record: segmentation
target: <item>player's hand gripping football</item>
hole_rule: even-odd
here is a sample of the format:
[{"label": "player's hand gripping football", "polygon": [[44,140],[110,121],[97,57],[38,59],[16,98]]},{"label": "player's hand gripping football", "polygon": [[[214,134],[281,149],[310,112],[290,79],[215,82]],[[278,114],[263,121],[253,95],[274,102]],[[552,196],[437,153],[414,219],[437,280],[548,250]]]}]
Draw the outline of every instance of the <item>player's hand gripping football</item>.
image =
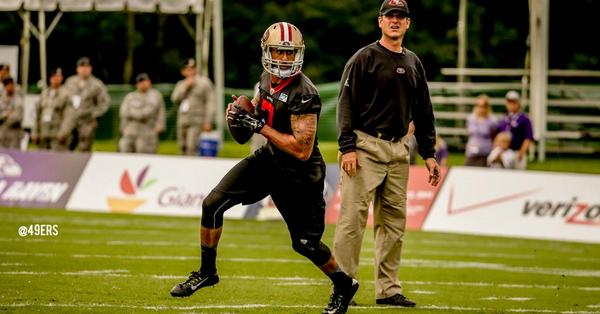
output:
[{"label": "player's hand gripping football", "polygon": [[237,97],[234,96],[234,103],[228,104],[227,113],[227,119],[232,122],[232,126],[245,127],[256,133],[260,133],[265,124],[265,120],[255,114],[247,111],[240,106],[236,104]]}]

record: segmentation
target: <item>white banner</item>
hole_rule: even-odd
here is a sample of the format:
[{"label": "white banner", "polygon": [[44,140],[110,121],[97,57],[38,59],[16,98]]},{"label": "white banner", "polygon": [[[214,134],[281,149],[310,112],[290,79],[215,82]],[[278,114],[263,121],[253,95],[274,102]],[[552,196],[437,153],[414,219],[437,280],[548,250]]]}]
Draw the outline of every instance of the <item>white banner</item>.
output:
[{"label": "white banner", "polygon": [[452,167],[422,228],[426,231],[435,231],[507,236],[600,243],[600,175],[567,174],[546,172],[499,170],[480,168]]},{"label": "white banner", "polygon": [[[172,157],[152,155],[113,153],[93,153],[66,207],[72,210],[149,214],[194,216],[200,216],[202,201],[221,179],[238,161],[234,159],[222,159],[195,157]],[[224,217],[233,218],[243,218],[247,206],[237,205],[227,211]]]}]

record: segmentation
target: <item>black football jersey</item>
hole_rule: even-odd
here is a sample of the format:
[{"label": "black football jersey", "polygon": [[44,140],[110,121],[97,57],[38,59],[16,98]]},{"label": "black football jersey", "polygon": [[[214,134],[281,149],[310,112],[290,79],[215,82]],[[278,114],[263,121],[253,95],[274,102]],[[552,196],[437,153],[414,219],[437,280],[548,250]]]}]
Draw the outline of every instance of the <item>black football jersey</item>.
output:
[{"label": "black football jersey", "polygon": [[[259,85],[259,101],[256,107],[257,113],[264,118],[267,124],[281,133],[293,134],[291,126],[291,116],[312,113],[319,115],[321,108],[321,100],[317,89],[307,76],[302,73],[286,79],[275,87],[271,86],[270,74],[263,71]],[[312,154],[308,160],[302,161],[279,148],[270,142],[257,151],[256,155],[260,157],[270,157],[277,167],[297,180],[302,181],[315,181],[322,180],[325,175],[325,165],[318,147],[318,142],[315,138]]]}]

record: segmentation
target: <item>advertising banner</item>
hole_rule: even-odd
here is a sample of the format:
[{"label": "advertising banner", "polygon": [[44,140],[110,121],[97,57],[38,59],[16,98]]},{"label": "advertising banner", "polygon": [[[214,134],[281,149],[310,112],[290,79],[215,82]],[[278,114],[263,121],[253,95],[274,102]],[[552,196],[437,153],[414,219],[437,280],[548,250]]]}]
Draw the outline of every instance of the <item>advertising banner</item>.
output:
[{"label": "advertising banner", "polygon": [[[166,156],[108,153],[94,153],[91,158],[67,206],[68,210],[168,215],[201,216],[203,200],[222,178],[240,160],[196,157]],[[282,218],[272,201],[268,198],[248,206],[236,205],[224,213],[226,218],[241,218],[265,220]],[[332,197],[333,188],[326,184],[325,193],[326,200]],[[328,166],[328,172],[333,170]]]},{"label": "advertising banner", "polygon": [[[232,159],[221,159],[197,157],[167,156],[115,153],[94,153],[90,159],[88,165],[84,171],[67,206],[67,210],[75,210],[109,212],[193,216],[200,216],[202,202],[211,190],[227,172],[231,168],[236,164],[238,160]],[[225,217],[243,218],[243,206],[235,206],[227,211]]]},{"label": "advertising banner", "polygon": [[427,231],[453,232],[492,235],[600,243],[600,175],[568,174],[546,172],[501,170],[460,167],[453,167],[438,194],[432,209],[423,227]]},{"label": "advertising banner", "polygon": [[44,152],[40,151],[28,152],[13,150],[0,149],[0,206],[33,207],[64,208],[90,156],[89,154]]}]

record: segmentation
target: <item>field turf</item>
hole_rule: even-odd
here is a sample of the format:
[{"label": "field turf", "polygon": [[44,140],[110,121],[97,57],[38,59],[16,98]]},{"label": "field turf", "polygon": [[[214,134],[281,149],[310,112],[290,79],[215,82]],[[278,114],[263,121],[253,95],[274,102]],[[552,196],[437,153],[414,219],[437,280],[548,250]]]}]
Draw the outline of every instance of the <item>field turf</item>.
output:
[{"label": "field turf", "polygon": [[[198,218],[187,218],[96,214],[55,210],[0,208],[0,312],[91,312],[109,313],[151,312],[188,313],[319,313],[328,300],[330,284],[318,269],[292,250],[285,226],[282,221],[239,221],[227,220],[219,249],[218,268],[222,280],[216,287],[202,289],[189,298],[175,299],[168,294],[172,286],[184,280],[189,272],[199,266]],[[579,313],[600,313],[600,245],[408,231],[406,235],[400,277],[407,295],[418,303],[415,309],[398,309],[375,305],[373,282],[373,234],[369,228],[365,237],[359,277],[361,287],[356,297],[358,306],[351,307],[348,313]],[[18,228],[34,224],[57,224],[58,236],[18,236]],[[331,244],[334,226],[328,226],[324,238],[324,243]]]}]

